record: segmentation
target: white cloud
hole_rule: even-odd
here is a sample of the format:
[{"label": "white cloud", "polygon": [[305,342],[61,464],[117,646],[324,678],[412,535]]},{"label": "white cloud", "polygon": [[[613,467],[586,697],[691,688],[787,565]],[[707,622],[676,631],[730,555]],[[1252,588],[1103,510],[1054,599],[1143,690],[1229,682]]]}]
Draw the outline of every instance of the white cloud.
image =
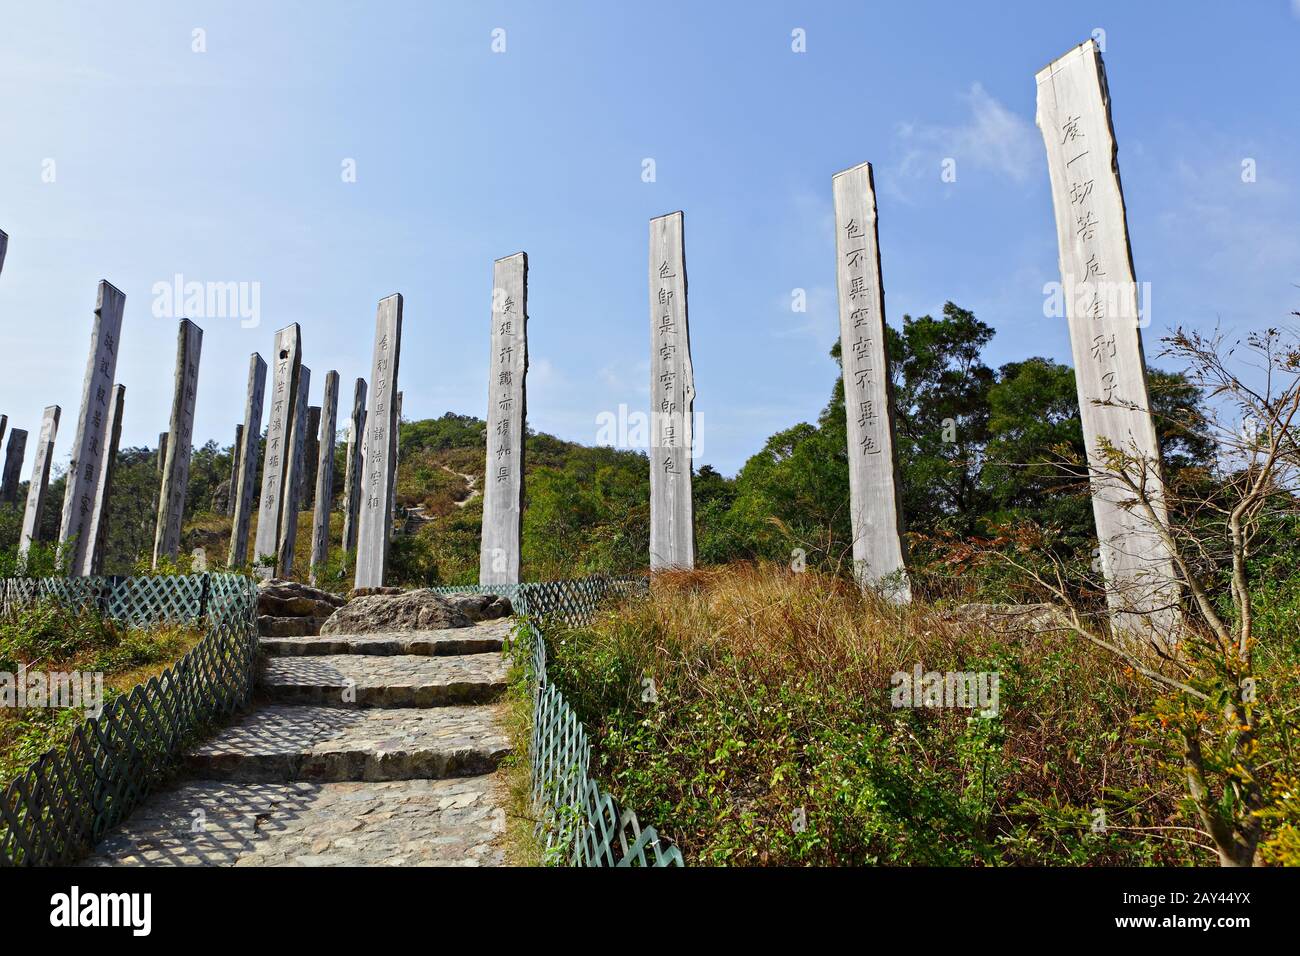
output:
[{"label": "white cloud", "polygon": [[958,125],[948,126],[913,122],[900,125],[896,133],[904,152],[898,170],[902,176],[939,178],[943,161],[948,158],[955,159],[958,177],[966,165],[1000,174],[1017,182],[1024,182],[1034,173],[1041,145],[1033,123],[1011,111],[976,82],[963,97],[970,109],[969,120]]}]

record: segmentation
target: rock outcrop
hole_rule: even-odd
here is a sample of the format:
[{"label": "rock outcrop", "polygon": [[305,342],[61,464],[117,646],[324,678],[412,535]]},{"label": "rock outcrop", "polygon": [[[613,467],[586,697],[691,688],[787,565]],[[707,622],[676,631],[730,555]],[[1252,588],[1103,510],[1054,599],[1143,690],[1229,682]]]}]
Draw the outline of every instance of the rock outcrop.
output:
[{"label": "rock outcrop", "polygon": [[1039,631],[1069,629],[1069,618],[1060,607],[1045,603],[1017,605],[1013,604],[967,603],[944,609],[941,613],[945,619],[985,627],[995,632],[1004,633],[1019,631]]},{"label": "rock outcrop", "polygon": [[321,627],[337,610],[346,604],[346,599],[326,591],[293,581],[274,579],[259,586],[258,609],[259,632],[262,636],[275,637],[309,636],[318,635]]},{"label": "rock outcrop", "polygon": [[514,612],[510,601],[503,597],[476,594],[440,595],[427,589],[395,593],[371,593],[356,597],[338,610],[321,626],[319,634],[362,634],[384,632],[469,627],[475,622],[508,616]]}]

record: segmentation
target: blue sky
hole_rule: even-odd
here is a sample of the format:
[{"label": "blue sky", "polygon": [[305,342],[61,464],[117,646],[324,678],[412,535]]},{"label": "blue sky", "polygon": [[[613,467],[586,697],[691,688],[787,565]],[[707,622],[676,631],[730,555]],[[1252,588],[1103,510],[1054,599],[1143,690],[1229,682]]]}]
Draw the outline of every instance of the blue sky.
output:
[{"label": "blue sky", "polygon": [[[261,325],[244,329],[237,318],[206,317],[195,435],[229,443],[241,415],[248,353],[269,353],[275,328],[299,321],[317,403],[327,369],[340,371],[345,396],[368,369],[376,301],[394,290],[406,295],[401,385],[406,417],[485,412],[492,259],[523,249],[530,253],[530,426],[592,444],[599,414],[648,402],[647,220],[684,209],[702,462],[732,474],[773,432],[818,414],[837,373],[826,352],[836,337],[831,174],[867,159],[875,165],[887,315],[893,323],[955,301],[995,327],[991,363],[1041,355],[1070,360],[1064,320],[1043,318],[1043,284],[1059,278],[1045,155],[1034,121],[1034,71],[1102,28],[1138,280],[1151,282],[1153,327],[1145,332],[1148,357],[1156,357],[1159,334],[1174,324],[1243,330],[1282,323],[1300,304],[1300,55],[1300,2],[1092,4],[998,3],[370,3],[5,3],[0,37],[0,225],[11,237],[0,285],[0,412],[35,434],[44,404],[65,407],[57,461],[68,460],[97,280],[106,277],[128,295],[118,378],[127,388],[124,444],[153,444],[168,422],[176,320],[153,315],[153,284],[173,280],[258,283]],[[807,290],[808,312],[791,311],[795,288]],[[943,159],[956,160],[956,182],[941,181]],[[806,31],[806,53],[791,51],[794,29]],[[1255,160],[1255,182],[1242,182],[1244,159]],[[644,159],[655,160],[655,182],[642,181]],[[505,52],[492,52],[495,29],[505,30]],[[356,182],[343,182],[344,161],[355,160]],[[206,52],[194,53],[194,29],[203,29]]]}]

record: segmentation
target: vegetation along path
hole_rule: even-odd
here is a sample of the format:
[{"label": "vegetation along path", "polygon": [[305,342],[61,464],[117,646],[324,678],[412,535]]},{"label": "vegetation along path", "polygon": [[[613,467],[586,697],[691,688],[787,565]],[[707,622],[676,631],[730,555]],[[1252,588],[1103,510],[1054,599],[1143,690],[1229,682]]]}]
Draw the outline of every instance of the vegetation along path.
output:
[{"label": "vegetation along path", "polygon": [[260,680],[259,707],[189,754],[185,776],[174,786],[154,795],[97,847],[90,865],[503,865],[506,789],[496,768],[510,749],[498,700],[506,688],[507,662],[500,652],[513,622],[503,617],[456,629],[262,639],[265,663]]}]

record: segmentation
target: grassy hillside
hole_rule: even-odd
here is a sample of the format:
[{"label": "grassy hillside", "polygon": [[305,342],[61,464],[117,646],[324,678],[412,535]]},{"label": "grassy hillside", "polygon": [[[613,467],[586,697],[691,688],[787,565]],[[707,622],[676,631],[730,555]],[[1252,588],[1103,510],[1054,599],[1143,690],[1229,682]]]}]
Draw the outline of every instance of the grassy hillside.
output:
[{"label": "grassy hillside", "polygon": [[[634,603],[585,630],[551,634],[549,673],[584,720],[597,752],[598,771],[623,801],[679,845],[688,859],[702,864],[1097,865],[1214,865],[1217,857],[1186,803],[1177,737],[1151,685],[1074,634],[975,622],[923,603],[904,610],[882,606],[839,579],[770,566],[736,566],[658,578],[653,601]],[[1284,625],[1260,637],[1272,649],[1262,679],[1277,690],[1261,722],[1260,762],[1277,785],[1263,844],[1266,860],[1298,862],[1294,797],[1288,796],[1299,766],[1291,747],[1300,723],[1290,702],[1297,687],[1295,632]],[[953,706],[895,707],[896,673],[912,673],[918,665],[925,671],[998,674],[996,716]],[[1289,600],[1294,612],[1300,588],[1292,587]]]}]

